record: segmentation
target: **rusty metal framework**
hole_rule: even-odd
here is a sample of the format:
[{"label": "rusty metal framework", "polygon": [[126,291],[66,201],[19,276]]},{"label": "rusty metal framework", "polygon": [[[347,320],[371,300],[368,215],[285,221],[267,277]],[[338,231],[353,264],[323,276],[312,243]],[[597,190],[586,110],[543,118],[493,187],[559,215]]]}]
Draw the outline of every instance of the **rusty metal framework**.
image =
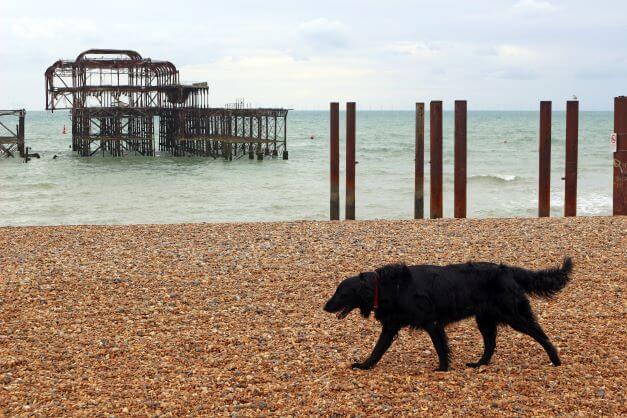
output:
[{"label": "rusty metal framework", "polygon": [[210,108],[209,103],[209,89],[207,83],[180,84],[178,71],[172,63],[144,58],[134,50],[91,49],[82,53],[73,61],[59,60],[46,70],[46,110],[70,109],[72,120],[72,149],[84,157],[99,153],[120,156],[130,153],[154,156],[155,126],[158,122],[159,149],[177,156],[190,155],[221,157],[228,159],[238,158],[246,154],[261,159],[266,155],[278,156],[281,150],[284,160],[288,157],[286,145],[286,121],[288,110],[281,108],[251,108],[243,105],[243,101],[223,108]]},{"label": "rusty metal framework", "polygon": [[283,150],[283,158],[287,160],[286,139],[286,125],[287,109],[260,109],[206,108],[208,109],[179,109],[164,111],[160,116],[160,129],[159,148],[175,155],[190,155],[210,156],[215,158],[222,157],[230,160],[248,155],[251,160],[256,156],[259,160],[266,156],[279,156],[279,151]]},{"label": "rusty metal framework", "polygon": [[24,109],[18,110],[0,110],[0,157],[15,157],[16,152],[19,154],[20,158],[24,158],[26,154],[24,129],[25,123],[25,117],[26,113]]}]

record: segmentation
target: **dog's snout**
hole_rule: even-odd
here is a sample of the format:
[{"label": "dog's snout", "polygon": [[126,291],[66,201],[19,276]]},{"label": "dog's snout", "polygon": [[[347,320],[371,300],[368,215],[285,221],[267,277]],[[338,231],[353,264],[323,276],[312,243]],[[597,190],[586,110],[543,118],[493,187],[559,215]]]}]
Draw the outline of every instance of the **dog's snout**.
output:
[{"label": "dog's snout", "polygon": [[333,295],[325,304],[323,310],[330,313],[336,312],[339,308],[337,305],[336,299],[337,299],[335,295]]},{"label": "dog's snout", "polygon": [[323,308],[325,312],[332,312],[332,304],[331,306],[332,299],[329,299],[325,304]]}]

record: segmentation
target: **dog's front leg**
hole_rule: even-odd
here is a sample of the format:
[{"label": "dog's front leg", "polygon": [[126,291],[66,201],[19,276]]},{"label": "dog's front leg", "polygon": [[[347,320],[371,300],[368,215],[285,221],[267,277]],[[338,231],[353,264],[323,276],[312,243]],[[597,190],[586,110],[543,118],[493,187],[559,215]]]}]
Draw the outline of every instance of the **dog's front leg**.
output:
[{"label": "dog's front leg", "polygon": [[352,364],[352,368],[366,370],[371,368],[376,365],[390,346],[400,329],[398,326],[384,325],[378,340],[370,356],[364,361],[360,363],[358,362]]},{"label": "dog's front leg", "polygon": [[430,337],[436,350],[439,360],[439,366],[435,371],[448,371],[449,367],[450,359],[449,360],[450,352],[447,336],[445,332],[444,327],[442,324],[435,323],[425,328]]}]

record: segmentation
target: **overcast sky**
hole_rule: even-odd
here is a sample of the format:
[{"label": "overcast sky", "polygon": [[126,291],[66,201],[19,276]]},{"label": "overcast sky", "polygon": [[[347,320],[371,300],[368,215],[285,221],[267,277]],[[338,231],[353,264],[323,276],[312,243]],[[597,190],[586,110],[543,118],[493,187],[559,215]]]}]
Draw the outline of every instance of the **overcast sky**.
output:
[{"label": "overcast sky", "polygon": [[100,2],[76,1],[1,0],[0,7],[0,108],[44,108],[44,70],[58,58],[70,59],[89,48],[132,48],[147,58],[171,60],[179,68],[182,81],[209,81],[212,105],[218,106],[242,96],[254,105],[281,106],[299,109],[327,109],[329,101],[355,100],[362,109],[411,109],[415,101],[444,100],[447,109],[457,97],[469,100],[469,109],[537,109],[539,99],[554,100],[554,108],[563,108],[563,101],[577,94],[583,110],[611,110],[614,96],[627,93],[627,0],[530,0],[416,1],[402,0],[368,1],[317,0],[307,1],[161,1],[107,0]]}]

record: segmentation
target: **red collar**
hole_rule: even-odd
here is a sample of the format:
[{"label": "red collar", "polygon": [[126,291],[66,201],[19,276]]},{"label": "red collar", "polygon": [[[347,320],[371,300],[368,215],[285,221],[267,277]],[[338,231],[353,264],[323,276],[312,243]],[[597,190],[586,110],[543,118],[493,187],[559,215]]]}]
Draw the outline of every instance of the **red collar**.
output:
[{"label": "red collar", "polygon": [[377,272],[375,270],[374,275],[374,310],[378,309],[379,305],[379,276]]}]

